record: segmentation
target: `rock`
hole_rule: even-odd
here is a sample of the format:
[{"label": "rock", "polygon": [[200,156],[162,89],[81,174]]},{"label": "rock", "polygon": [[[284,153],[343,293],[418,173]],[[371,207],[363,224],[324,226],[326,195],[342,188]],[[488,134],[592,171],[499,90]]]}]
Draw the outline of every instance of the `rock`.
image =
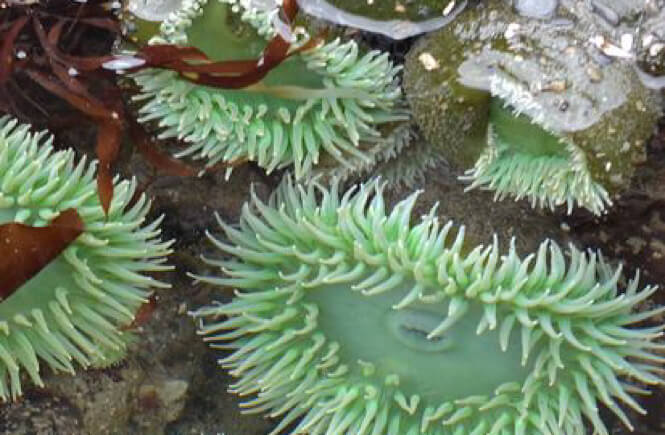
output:
[{"label": "rock", "polygon": [[152,381],[141,385],[138,390],[138,394],[137,398],[139,407],[151,411],[145,415],[140,424],[148,429],[156,426],[150,422],[155,421],[159,426],[174,421],[180,416],[185,404],[189,383],[182,380],[172,379],[164,379],[156,382]]},{"label": "rock", "polygon": [[80,425],[81,419],[77,410],[70,402],[56,395],[51,395],[47,393],[31,393],[23,397],[21,401],[14,403],[0,406],[0,435],[51,435],[56,434],[79,435],[86,435]]}]

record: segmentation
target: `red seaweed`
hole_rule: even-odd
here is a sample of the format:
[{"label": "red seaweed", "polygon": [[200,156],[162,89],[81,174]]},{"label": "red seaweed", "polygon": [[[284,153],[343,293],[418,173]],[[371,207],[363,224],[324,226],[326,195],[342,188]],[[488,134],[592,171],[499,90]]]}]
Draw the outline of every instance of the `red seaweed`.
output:
[{"label": "red seaweed", "polygon": [[151,139],[137,122],[131,121],[129,130],[132,141],[144,159],[160,170],[164,174],[175,176],[195,176],[200,170],[170,156],[159,149],[159,145]]},{"label": "red seaweed", "polygon": [[0,250],[3,254],[3,259],[0,263],[0,300],[5,299],[10,296],[22,285],[36,275],[47,265],[65,250],[84,230],[83,221],[74,209],[63,210],[47,227],[34,227],[15,222],[0,225]]},{"label": "red seaweed", "polygon": [[[92,120],[97,126],[97,139],[96,150],[99,161],[97,180],[99,195],[103,208],[107,213],[113,196],[112,165],[117,156],[126,125],[122,100],[115,93],[113,98],[101,98],[91,92],[92,82],[88,73],[101,71],[104,64],[119,57],[111,55],[91,56],[74,55],[61,48],[63,41],[76,25],[91,26],[119,34],[119,26],[115,17],[98,4],[73,4],[69,2],[46,4],[10,4],[10,9],[18,11],[19,17],[3,25],[3,39],[0,45],[0,91],[16,72],[24,74],[47,91],[61,98]],[[154,45],[140,48],[136,56],[146,62],[142,65],[131,70],[152,67],[168,68],[178,72],[186,79],[201,84],[232,89],[241,89],[259,82],[273,69],[290,56],[319,43],[320,38],[314,38],[299,49],[290,51],[290,44],[277,34],[268,44],[259,58],[250,60],[236,60],[213,62],[200,50],[193,47],[181,47],[169,45]],[[157,168],[171,175],[190,176],[200,172],[193,167],[178,162],[141,140],[137,144],[140,154]],[[32,37],[43,51],[43,55],[32,55],[27,59],[15,60],[16,42],[23,30],[31,28],[34,33]],[[291,24],[298,11],[297,3],[293,0],[285,0],[282,13],[287,23]],[[81,32],[74,32],[73,41],[78,42]],[[105,85],[117,91],[117,85],[111,82]],[[7,102],[6,106],[13,107],[13,102]],[[233,167],[243,162],[232,162]],[[25,26],[30,20],[32,25]]]},{"label": "red seaweed", "polygon": [[[144,64],[128,69],[134,71],[146,68],[152,67],[175,70],[186,80],[203,85],[228,89],[241,89],[255,84],[262,80],[269,72],[291,56],[300,52],[310,49],[321,42],[322,35],[312,39],[298,49],[289,51],[291,45],[277,33],[268,43],[262,54],[256,59],[248,60],[212,61],[201,51],[194,47],[179,47],[171,45],[150,45],[140,48],[135,57],[144,60]],[[293,0],[286,0],[283,4],[283,13],[288,24],[292,23],[298,11],[297,3]],[[194,65],[187,61],[198,61]]]}]

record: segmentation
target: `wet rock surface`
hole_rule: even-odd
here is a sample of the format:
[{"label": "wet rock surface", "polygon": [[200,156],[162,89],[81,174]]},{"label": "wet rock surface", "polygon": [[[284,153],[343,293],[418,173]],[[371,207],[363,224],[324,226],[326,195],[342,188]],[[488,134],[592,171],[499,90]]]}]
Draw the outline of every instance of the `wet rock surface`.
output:
[{"label": "wet rock surface", "polygon": [[[665,284],[665,126],[662,122],[659,129],[653,137],[646,163],[641,166],[639,173],[633,181],[630,188],[617,202],[607,215],[601,218],[594,218],[578,216],[567,220],[576,238],[586,245],[599,247],[608,255],[623,260],[629,274],[634,274],[636,270],[640,269],[644,281],[662,286]],[[658,292],[654,298],[656,303],[665,305],[665,292]]]},{"label": "wet rock surface", "polygon": [[42,392],[30,392],[19,402],[0,406],[0,435],[39,435],[62,434],[81,435],[85,434],[79,429],[81,418],[79,411],[70,403],[61,397],[46,391]]},{"label": "wet rock surface", "polygon": [[459,3],[463,3],[459,1],[425,0],[395,0],[373,1],[369,2],[365,0],[360,1],[354,0],[314,0],[314,3],[323,5],[330,5],[343,11],[359,16],[379,20],[409,20],[417,22],[441,16],[448,12]]}]

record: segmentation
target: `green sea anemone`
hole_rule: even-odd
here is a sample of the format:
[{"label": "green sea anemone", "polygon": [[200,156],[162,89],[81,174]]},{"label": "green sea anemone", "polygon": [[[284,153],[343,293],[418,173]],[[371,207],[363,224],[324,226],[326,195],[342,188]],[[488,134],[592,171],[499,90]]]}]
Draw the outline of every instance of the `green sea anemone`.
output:
[{"label": "green sea anemone", "polygon": [[[193,84],[170,70],[147,69],[132,76],[141,89],[135,100],[142,101],[139,122],[157,120],[161,129],[159,138],[178,138],[190,145],[176,155],[208,160],[207,165],[245,159],[255,161],[268,171],[293,164],[296,177],[300,178],[317,163],[322,152],[329,154],[342,164],[351,165],[347,159],[351,157],[369,160],[360,147],[360,142],[375,142],[381,135],[377,128],[382,124],[405,118],[399,109],[401,93],[395,76],[400,69],[389,61],[387,53],[371,51],[363,55],[356,42],[335,40],[295,54],[283,62],[257,84],[241,89],[222,89]],[[249,8],[245,0],[187,0],[160,25],[161,32],[150,43],[168,43],[199,48],[214,60],[245,60],[259,57],[268,39],[275,35],[273,20],[278,11]],[[293,32],[294,39],[292,49],[302,46],[310,36],[299,26]]]},{"label": "green sea anemone", "polygon": [[294,424],[293,434],[519,435],[585,435],[585,418],[598,434],[609,434],[597,410],[601,402],[630,427],[630,421],[618,403],[645,413],[630,393],[642,391],[634,382],[660,384],[658,363],[664,361],[653,352],[663,347],[653,342],[663,328],[629,328],[661,310],[633,313],[633,309],[657,290],[654,286],[639,290],[637,277],[620,293],[618,286],[622,268],[612,269],[599,254],[569,249],[570,260],[553,241],[544,241],[537,252],[520,259],[513,243],[507,254],[501,254],[496,236],[490,246],[467,246],[464,227],[438,223],[434,208],[413,227],[409,218],[419,193],[414,193],[387,213],[379,181],[339,194],[336,182],[329,191],[314,182],[305,187],[286,180],[266,204],[255,197],[243,209],[238,227],[220,223],[229,241],[208,238],[231,259],[204,259],[207,264],[221,269],[226,277],[196,277],[203,282],[236,289],[233,301],[204,307],[192,314],[201,321],[200,332],[216,348],[233,351],[220,362],[238,381],[229,388],[234,393],[254,396],[242,404],[244,411],[282,418],[273,435]]},{"label": "green sea anemone", "polygon": [[311,173],[309,178],[323,181],[335,179],[345,183],[358,181],[366,179],[370,174],[381,177],[385,180],[387,189],[403,186],[412,189],[416,184],[425,182],[427,171],[445,163],[445,159],[431,150],[432,146],[424,140],[415,130],[412,122],[403,122],[396,126],[379,141],[364,150],[369,159],[350,158],[351,167],[340,165],[332,158],[321,159],[318,166]]},{"label": "green sea anemone", "polygon": [[136,181],[116,182],[113,200],[106,217],[98,197],[94,176],[95,164],[87,165],[84,158],[75,164],[73,150],[53,152],[52,138],[44,139],[47,132],[31,133],[28,125],[21,125],[14,119],[3,117],[0,121],[0,224],[15,222],[37,227],[44,226],[66,209],[75,208],[84,223],[85,231],[59,255],[38,273],[0,302],[0,398],[5,401],[22,395],[21,372],[25,372],[36,385],[44,386],[39,371],[42,362],[55,371],[74,373],[74,360],[85,368],[91,365],[102,366],[123,354],[130,334],[126,329],[130,326],[138,310],[147,300],[152,287],[164,288],[170,287],[144,273],[171,269],[164,263],[171,242],[160,242],[159,219],[144,226],[150,204],[143,194],[135,203],[131,202],[136,190]]},{"label": "green sea anemone", "polygon": [[644,86],[630,63],[624,59],[630,55],[614,44],[603,28],[594,22],[586,22],[583,13],[571,20],[574,11],[548,18],[533,18],[539,7],[548,8],[554,2],[529,2],[529,16],[519,15],[499,0],[491,0],[461,13],[453,24],[424,38],[409,52],[405,66],[405,92],[416,120],[427,138],[453,167],[467,171],[462,179],[470,183],[470,188],[482,187],[495,191],[497,200],[506,197],[527,198],[535,205],[554,208],[564,204],[570,213],[573,207],[584,207],[596,214],[602,213],[612,202],[612,196],[627,188],[638,163],[644,160],[646,144],[662,111],[658,95]]}]

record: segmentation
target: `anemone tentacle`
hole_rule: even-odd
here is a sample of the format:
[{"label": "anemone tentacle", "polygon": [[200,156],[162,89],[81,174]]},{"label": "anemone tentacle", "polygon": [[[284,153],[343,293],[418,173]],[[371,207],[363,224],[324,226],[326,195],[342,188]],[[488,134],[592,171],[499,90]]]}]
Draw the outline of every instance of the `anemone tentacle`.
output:
[{"label": "anemone tentacle", "polygon": [[358,181],[366,178],[371,174],[380,176],[385,180],[387,189],[402,186],[412,188],[418,183],[424,182],[427,171],[440,165],[445,165],[445,160],[442,156],[431,151],[431,146],[416,132],[412,123],[405,122],[398,125],[389,133],[375,143],[365,148],[364,153],[371,159],[350,158],[351,167],[342,166],[333,162],[322,161],[310,174],[309,178],[323,181],[335,179],[345,183]]},{"label": "anemone tentacle", "polygon": [[[401,93],[396,76],[402,67],[393,65],[387,54],[375,50],[362,54],[356,42],[336,39],[296,54],[275,69],[259,84],[238,90],[212,88],[194,84],[182,79],[173,71],[147,69],[132,76],[141,89],[135,100],[142,101],[140,122],[158,120],[161,138],[178,138],[190,145],[176,155],[208,160],[207,165],[236,160],[250,159],[269,171],[292,164],[297,178],[303,177],[317,163],[321,152],[328,153],[341,163],[351,167],[350,158],[372,161],[358,146],[362,141],[376,141],[381,135],[378,128],[381,124],[406,118],[401,107]],[[161,31],[150,43],[196,44],[188,32],[203,23],[205,13],[222,14],[215,24],[223,23],[229,15],[236,14],[263,38],[271,38],[276,33],[271,23],[276,10],[265,11],[249,7],[247,2],[236,0],[188,0],[162,24]],[[293,50],[310,37],[300,28],[297,41],[293,42]],[[292,70],[280,71],[287,63],[290,68],[300,68],[295,76]],[[228,35],[218,41],[221,45],[234,38]],[[206,12],[214,6],[217,10]]]},{"label": "anemone tentacle", "polygon": [[567,156],[546,155],[536,156],[525,153],[514,152],[511,147],[498,141],[491,123],[488,127],[488,136],[486,149],[481,153],[473,167],[467,170],[459,179],[470,183],[466,191],[481,187],[495,192],[493,200],[502,200],[511,195],[516,201],[526,197],[533,207],[554,209],[565,204],[569,215],[575,206],[585,208],[598,216],[613,204],[609,194],[602,184],[594,181],[588,168],[585,155],[574,143],[562,141],[562,146]]},{"label": "anemone tentacle", "polygon": [[513,241],[507,253],[502,253],[496,235],[489,246],[468,246],[464,227],[438,221],[435,208],[412,226],[410,216],[419,193],[414,193],[387,211],[379,180],[340,193],[338,182],[328,189],[315,182],[300,186],[287,177],[266,204],[253,195],[250,203],[243,208],[239,224],[231,226],[218,219],[226,239],[207,236],[225,255],[224,259],[203,258],[206,263],[223,271],[223,276],[195,276],[199,281],[236,289],[234,300],[200,308],[192,314],[200,320],[200,333],[212,347],[232,351],[219,362],[238,379],[229,391],[251,398],[241,405],[244,411],[282,418],[272,434],[280,433],[294,423],[293,433],[336,435],[384,434],[435,435],[470,434],[585,435],[585,419],[598,434],[609,434],[596,405],[602,402],[630,427],[630,422],[621,405],[644,412],[630,394],[636,390],[626,378],[646,384],[661,384],[658,350],[664,347],[654,342],[664,327],[634,329],[633,325],[663,310],[633,313],[633,309],[656,291],[656,287],[639,288],[637,275],[620,293],[621,268],[611,268],[598,253],[581,251],[572,246],[565,253],[554,241],[544,241],[536,252],[521,259]]},{"label": "anemone tentacle", "polygon": [[0,303],[0,400],[15,399],[22,394],[21,372],[25,371],[36,385],[43,386],[40,371],[42,362],[55,371],[75,373],[75,362],[83,366],[101,366],[123,355],[131,333],[122,329],[131,324],[139,307],[146,302],[152,288],[166,288],[171,286],[144,274],[148,272],[170,270],[170,266],[163,264],[171,243],[159,240],[161,218],[145,225],[151,202],[142,194],[135,204],[131,202],[136,190],[136,181],[115,181],[114,196],[107,217],[99,202],[94,175],[96,163],[87,164],[84,157],[76,163],[73,150],[53,151],[52,137],[46,138],[47,132],[31,133],[28,125],[20,125],[14,118],[0,117],[0,223],[18,222],[37,227],[45,225],[65,209],[75,208],[85,224],[85,231],[49,264]]},{"label": "anemone tentacle", "polygon": [[[608,192],[602,184],[593,179],[587,157],[582,149],[567,137],[559,137],[546,118],[546,111],[529,92],[501,77],[495,76],[490,79],[491,94],[504,102],[504,106],[520,108],[512,110],[512,116],[519,120],[524,112],[533,125],[542,130],[540,135],[555,138],[560,147],[555,154],[544,151],[540,153],[521,152],[519,147],[500,140],[497,136],[492,114],[487,130],[487,145],[472,168],[466,171],[460,180],[470,182],[467,190],[482,187],[495,192],[494,200],[501,200],[508,196],[514,196],[516,200],[526,198],[530,200],[533,207],[547,207],[552,209],[565,204],[569,215],[574,206],[583,207],[600,216],[613,203]],[[522,142],[534,139],[524,132]],[[496,107],[496,102],[490,107]]]}]

